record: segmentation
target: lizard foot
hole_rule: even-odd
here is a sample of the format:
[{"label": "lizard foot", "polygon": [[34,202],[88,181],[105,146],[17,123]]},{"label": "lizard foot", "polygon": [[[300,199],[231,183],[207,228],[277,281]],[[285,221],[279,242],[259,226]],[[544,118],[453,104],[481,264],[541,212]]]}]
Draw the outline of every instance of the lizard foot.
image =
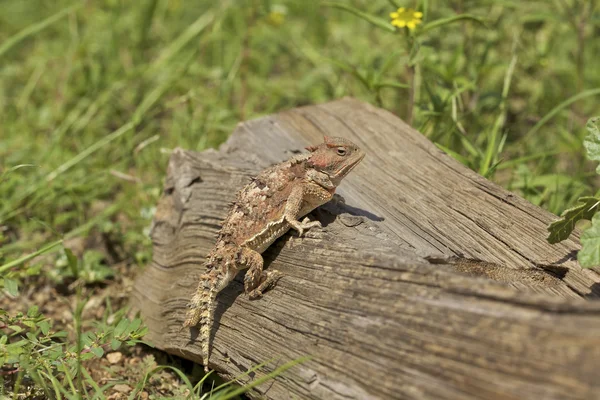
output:
[{"label": "lizard foot", "polygon": [[267,271],[263,272],[263,279],[260,285],[256,288],[248,293],[250,299],[256,299],[262,296],[263,292],[273,287],[278,280],[284,275],[276,269],[271,271]]},{"label": "lizard foot", "polygon": [[298,236],[301,237],[304,235],[305,230],[308,230],[312,228],[317,227],[321,228],[322,224],[318,221],[312,221],[307,217],[305,217],[302,222],[297,221],[293,221],[296,223],[292,223],[290,224],[297,232],[298,230]]}]

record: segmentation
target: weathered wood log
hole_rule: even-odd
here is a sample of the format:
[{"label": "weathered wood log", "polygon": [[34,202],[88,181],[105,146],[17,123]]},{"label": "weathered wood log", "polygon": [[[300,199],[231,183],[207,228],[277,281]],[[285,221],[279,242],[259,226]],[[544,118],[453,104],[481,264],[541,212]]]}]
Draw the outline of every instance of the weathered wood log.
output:
[{"label": "weathered wood log", "polygon": [[250,301],[243,293],[241,275],[218,296],[211,366],[228,379],[267,359],[278,359],[255,374],[255,379],[285,362],[308,354],[314,357],[250,392],[251,397],[274,399],[544,399],[591,398],[600,396],[600,304],[584,299],[600,295],[600,276],[594,271],[580,269],[574,257],[579,246],[574,239],[550,246],[545,240],[546,226],[554,216],[493,184],[447,156],[416,131],[390,113],[350,98],[326,104],[300,108],[241,124],[222,148],[198,153],[176,149],[170,158],[164,194],[158,205],[152,228],[154,260],[135,282],[133,300],[150,329],[147,339],[166,351],[200,362],[200,350],[192,331],[181,329],[187,302],[202,271],[203,258],[214,242],[216,230],[237,190],[257,171],[292,155],[306,145],[320,142],[324,134],[347,137],[367,151],[366,159],[347,177],[338,192],[343,200],[319,208],[313,214],[325,227],[310,237],[299,238],[291,231],[264,253],[267,268],[278,268],[285,276],[262,299]]}]

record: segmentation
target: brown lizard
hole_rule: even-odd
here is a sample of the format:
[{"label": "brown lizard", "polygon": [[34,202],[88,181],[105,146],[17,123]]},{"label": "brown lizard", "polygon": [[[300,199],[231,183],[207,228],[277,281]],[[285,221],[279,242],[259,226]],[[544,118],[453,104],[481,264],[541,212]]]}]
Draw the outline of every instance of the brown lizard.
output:
[{"label": "brown lizard", "polygon": [[261,255],[275,240],[293,227],[301,237],[306,229],[322,226],[319,221],[307,222],[308,217],[300,223],[299,219],[330,200],[341,181],[364,157],[364,152],[349,140],[337,137],[325,137],[322,145],[306,147],[309,153],[301,154],[264,170],[239,192],[219,232],[215,246],[209,253],[205,262],[206,272],[200,276],[198,288],[191,300],[183,327],[191,327],[200,323],[200,339],[204,369],[208,371],[210,340],[217,294],[232,281],[240,269],[248,268],[244,278],[245,293],[252,299],[259,297],[280,278],[281,273],[276,270],[263,271],[263,259]]}]

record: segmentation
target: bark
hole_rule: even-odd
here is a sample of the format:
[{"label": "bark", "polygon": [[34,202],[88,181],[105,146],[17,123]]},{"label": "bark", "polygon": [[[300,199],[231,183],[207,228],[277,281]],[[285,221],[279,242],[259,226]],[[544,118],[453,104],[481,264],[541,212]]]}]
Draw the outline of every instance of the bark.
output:
[{"label": "bark", "polygon": [[576,262],[577,236],[554,246],[545,242],[546,226],[556,217],[479,176],[439,150],[422,135],[390,113],[349,98],[322,105],[304,107],[240,124],[222,148],[199,153],[176,149],[170,158],[164,192],[158,205],[151,233],[154,245],[153,263],[135,281],[133,300],[150,329],[147,339],[165,351],[201,362],[196,330],[180,330],[189,298],[197,283],[205,255],[214,243],[216,231],[238,189],[256,172],[322,140],[323,135],[348,137],[367,152],[365,159],[343,182],[336,200],[311,213],[325,227],[302,238],[290,231],[264,253],[266,267],[279,269],[285,276],[262,299],[250,301],[243,293],[242,274],[220,294],[213,333],[211,365],[227,380],[264,361],[275,359],[241,383],[260,377],[286,362],[308,354],[313,357],[249,392],[252,398],[283,399],[546,399],[591,398],[599,394],[600,338],[600,305],[593,300],[600,294],[599,275],[593,270],[582,270]]}]

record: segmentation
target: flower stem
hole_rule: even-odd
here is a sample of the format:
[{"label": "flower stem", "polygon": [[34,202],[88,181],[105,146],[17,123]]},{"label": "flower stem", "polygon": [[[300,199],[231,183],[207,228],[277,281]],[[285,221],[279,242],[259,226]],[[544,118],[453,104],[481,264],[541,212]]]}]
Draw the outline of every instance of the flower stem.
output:
[{"label": "flower stem", "polygon": [[411,65],[407,65],[407,71],[410,84],[409,92],[409,96],[407,108],[407,113],[406,120],[407,124],[412,126],[413,120],[413,115],[415,96],[415,67]]}]

